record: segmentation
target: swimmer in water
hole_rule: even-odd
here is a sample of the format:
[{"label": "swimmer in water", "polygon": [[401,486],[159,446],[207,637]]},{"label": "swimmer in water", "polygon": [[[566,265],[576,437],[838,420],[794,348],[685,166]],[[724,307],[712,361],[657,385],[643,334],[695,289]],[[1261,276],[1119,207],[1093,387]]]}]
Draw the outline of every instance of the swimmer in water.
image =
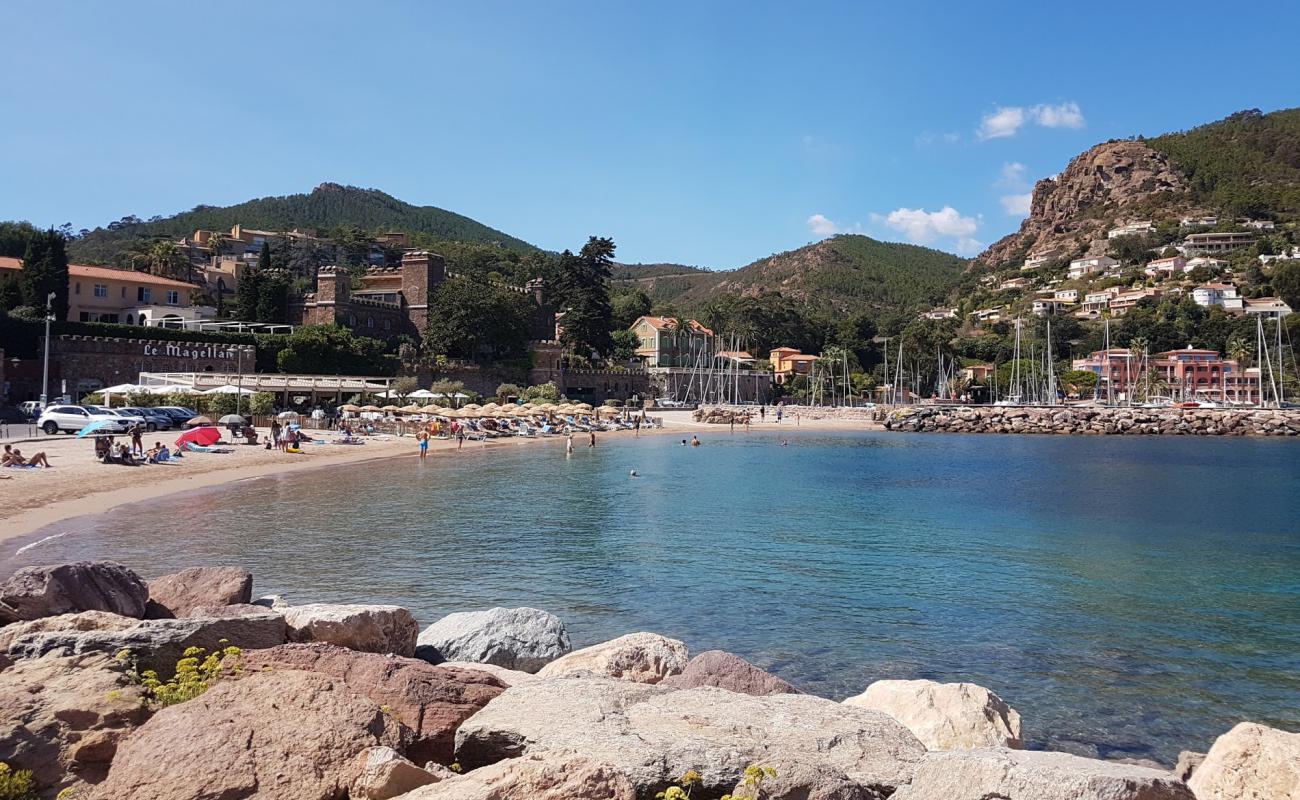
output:
[{"label": "swimmer in water", "polygon": [[701,442],[699,441],[697,436],[693,435],[691,441],[691,446],[700,446]]}]

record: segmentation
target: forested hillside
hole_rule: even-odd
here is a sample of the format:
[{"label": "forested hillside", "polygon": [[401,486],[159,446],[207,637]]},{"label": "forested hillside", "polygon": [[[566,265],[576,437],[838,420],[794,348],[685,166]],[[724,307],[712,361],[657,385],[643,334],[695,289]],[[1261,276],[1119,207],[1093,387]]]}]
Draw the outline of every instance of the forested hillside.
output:
[{"label": "forested hillside", "polygon": [[491,244],[518,252],[535,251],[535,246],[462,215],[432,206],[416,206],[397,199],[381,191],[324,183],[310,193],[256,199],[228,207],[203,206],[169,217],[144,221],[131,216],[78,237],[69,246],[70,257],[76,262],[113,264],[119,262],[121,255],[137,247],[140,241],[163,237],[179,237],[192,234],[196,230],[228,230],[236,224],[249,228],[279,231],[297,228],[315,228],[325,237],[340,229],[357,229],[367,232],[394,230],[450,241]]}]

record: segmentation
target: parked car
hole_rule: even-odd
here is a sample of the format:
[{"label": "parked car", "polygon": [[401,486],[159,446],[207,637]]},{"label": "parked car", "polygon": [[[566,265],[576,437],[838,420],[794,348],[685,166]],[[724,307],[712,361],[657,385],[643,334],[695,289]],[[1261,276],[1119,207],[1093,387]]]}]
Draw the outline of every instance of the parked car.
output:
[{"label": "parked car", "polygon": [[70,405],[51,405],[44,410],[37,421],[38,427],[48,435],[54,435],[60,431],[77,432],[89,425],[94,420],[108,420],[108,424],[104,426],[105,433],[125,433],[133,423],[131,419],[106,412],[98,408]]},{"label": "parked car", "polygon": [[128,420],[128,428],[138,424],[147,428],[147,420],[145,416],[134,413],[126,409],[120,408],[115,409],[104,406],[91,406],[89,405],[85,408],[93,408],[107,414],[123,418]]},{"label": "parked car", "polygon": [[29,419],[36,419],[41,414],[41,405],[39,401],[25,401],[18,405],[19,411]]},{"label": "parked car", "polygon": [[160,406],[153,410],[168,415],[173,420],[176,427],[184,427],[188,420],[198,416],[198,412],[192,409],[181,407]]},{"label": "parked car", "polygon": [[161,430],[169,430],[177,425],[172,417],[153,408],[122,407],[118,411],[144,418],[146,430],[150,432]]}]

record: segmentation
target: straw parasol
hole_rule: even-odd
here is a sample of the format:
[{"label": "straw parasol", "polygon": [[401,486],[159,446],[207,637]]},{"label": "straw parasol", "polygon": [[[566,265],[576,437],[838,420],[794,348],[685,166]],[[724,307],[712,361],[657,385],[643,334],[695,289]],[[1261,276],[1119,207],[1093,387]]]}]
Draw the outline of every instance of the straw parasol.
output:
[{"label": "straw parasol", "polygon": [[379,412],[383,410],[376,406],[372,405],[368,405],[360,407],[359,411],[364,412]]},{"label": "straw parasol", "polygon": [[408,414],[416,414],[421,413],[421,408],[414,404],[410,404],[397,410],[401,413]]},{"label": "straw parasol", "polygon": [[419,409],[421,413],[428,414],[434,414],[441,413],[442,409],[438,406],[433,404],[424,406]]},{"label": "straw parasol", "polygon": [[354,413],[360,411],[362,408],[353,404],[345,404],[340,407],[340,410],[345,412]]},{"label": "straw parasol", "polygon": [[461,407],[463,410],[472,411],[476,411],[481,410],[482,406],[478,404],[472,403]]},{"label": "straw parasol", "polygon": [[591,404],[585,403],[580,403],[575,406],[576,409],[584,411],[591,411],[593,408]]}]

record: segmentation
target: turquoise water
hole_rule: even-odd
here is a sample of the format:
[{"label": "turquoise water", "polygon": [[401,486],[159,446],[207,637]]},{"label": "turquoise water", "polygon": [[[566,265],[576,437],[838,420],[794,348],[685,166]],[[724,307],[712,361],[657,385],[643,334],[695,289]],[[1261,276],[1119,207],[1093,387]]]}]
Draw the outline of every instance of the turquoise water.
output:
[{"label": "turquoise water", "polygon": [[257,480],[50,527],[34,538],[73,532],[29,549],[9,562],[42,563],[78,558],[116,558],[150,575],[198,563],[240,564],[255,572],[257,593],[283,593],[292,601],[392,602],[409,606],[424,624],[452,611],[499,605],[533,605],[564,617],[577,646],[645,628],[683,639],[695,650],[733,650],[809,691],[840,699],[885,676],[974,681],[994,689],[1022,713],[1028,745],[1110,757],[1152,757],[1172,763],[1180,749],[1205,749],[1214,737],[1243,718],[1300,730],[1300,443],[1277,440],[790,433],[787,447],[774,435],[705,431],[701,448],[682,447],[674,437],[607,440],[566,460],[561,442],[505,448]]}]

